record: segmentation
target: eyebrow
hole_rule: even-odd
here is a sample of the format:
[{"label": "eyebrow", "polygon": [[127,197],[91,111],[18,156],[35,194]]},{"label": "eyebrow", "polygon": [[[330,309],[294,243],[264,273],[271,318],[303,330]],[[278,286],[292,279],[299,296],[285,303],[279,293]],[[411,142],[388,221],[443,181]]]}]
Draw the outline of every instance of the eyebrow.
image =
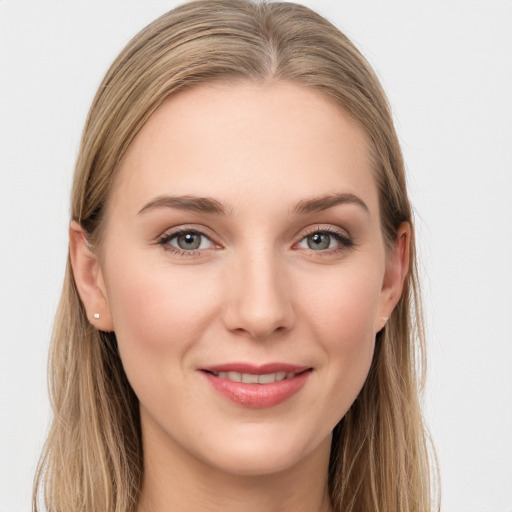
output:
[{"label": "eyebrow", "polygon": [[223,205],[218,201],[212,198],[189,196],[160,196],[147,203],[138,213],[139,214],[158,208],[162,208],[162,207],[201,212],[206,213],[222,215],[226,215],[226,211]]},{"label": "eyebrow", "polygon": [[354,204],[359,206],[369,214],[369,209],[362,199],[351,193],[340,193],[338,194],[330,194],[300,201],[294,208],[294,212],[298,214],[305,214],[322,211],[338,205],[347,204]]},{"label": "eyebrow", "polygon": [[[187,196],[159,196],[148,202],[138,213],[139,214],[158,208],[169,208],[206,213],[210,214],[225,215],[227,214],[225,207],[218,200],[211,198],[186,195]],[[347,204],[354,204],[359,206],[364,210],[369,213],[367,205],[357,196],[351,193],[341,193],[337,194],[330,194],[299,201],[295,206],[292,211],[298,214],[306,214],[316,212],[323,211],[338,205]]]}]

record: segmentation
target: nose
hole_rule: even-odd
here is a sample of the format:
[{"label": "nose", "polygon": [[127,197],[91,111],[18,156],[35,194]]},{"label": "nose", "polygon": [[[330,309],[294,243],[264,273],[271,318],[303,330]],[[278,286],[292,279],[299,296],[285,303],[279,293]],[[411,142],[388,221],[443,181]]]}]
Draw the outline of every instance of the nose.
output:
[{"label": "nose", "polygon": [[294,312],[290,299],[290,288],[286,270],[279,261],[279,256],[263,252],[257,253],[253,252],[245,257],[240,257],[230,267],[226,281],[225,296],[224,322],[226,327],[229,331],[260,339],[270,338],[275,333],[288,331],[293,327],[295,320]]}]

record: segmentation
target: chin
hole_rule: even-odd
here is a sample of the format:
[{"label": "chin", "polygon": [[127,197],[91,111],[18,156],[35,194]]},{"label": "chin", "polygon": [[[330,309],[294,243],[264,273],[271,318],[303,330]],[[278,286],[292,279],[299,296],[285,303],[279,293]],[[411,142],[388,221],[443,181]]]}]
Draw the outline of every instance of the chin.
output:
[{"label": "chin", "polygon": [[329,453],[332,436],[331,432],[323,439],[306,439],[302,432],[295,435],[290,431],[276,436],[271,434],[260,431],[257,435],[240,435],[234,443],[233,438],[228,436],[215,449],[210,443],[207,456],[202,459],[209,464],[227,473],[240,476],[264,476],[282,472],[291,471],[299,466],[303,461],[320,453],[325,456],[325,452]]}]

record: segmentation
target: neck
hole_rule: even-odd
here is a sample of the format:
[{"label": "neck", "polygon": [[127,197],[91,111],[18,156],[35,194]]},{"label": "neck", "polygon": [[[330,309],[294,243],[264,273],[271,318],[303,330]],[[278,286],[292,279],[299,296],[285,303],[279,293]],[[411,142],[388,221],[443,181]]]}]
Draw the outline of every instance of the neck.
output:
[{"label": "neck", "polygon": [[144,476],[142,490],[136,512],[170,512],[176,510],[183,512],[196,512],[207,510],[213,512],[259,512],[263,510],[270,512],[328,512],[332,511],[328,490],[328,465],[330,449],[330,439],[326,439],[324,444],[312,453],[305,456],[295,466],[271,474],[257,475],[236,474],[230,473],[201,461],[174,444],[154,437],[154,432],[145,435],[143,430],[144,454]]}]

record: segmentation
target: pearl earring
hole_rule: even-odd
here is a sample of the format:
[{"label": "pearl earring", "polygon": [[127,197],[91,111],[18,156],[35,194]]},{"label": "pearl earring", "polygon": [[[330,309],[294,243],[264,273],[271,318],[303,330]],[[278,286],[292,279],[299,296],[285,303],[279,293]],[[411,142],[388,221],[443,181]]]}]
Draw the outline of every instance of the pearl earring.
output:
[{"label": "pearl earring", "polygon": [[93,317],[96,319],[99,319],[100,318],[100,314],[98,313],[94,313]]}]

